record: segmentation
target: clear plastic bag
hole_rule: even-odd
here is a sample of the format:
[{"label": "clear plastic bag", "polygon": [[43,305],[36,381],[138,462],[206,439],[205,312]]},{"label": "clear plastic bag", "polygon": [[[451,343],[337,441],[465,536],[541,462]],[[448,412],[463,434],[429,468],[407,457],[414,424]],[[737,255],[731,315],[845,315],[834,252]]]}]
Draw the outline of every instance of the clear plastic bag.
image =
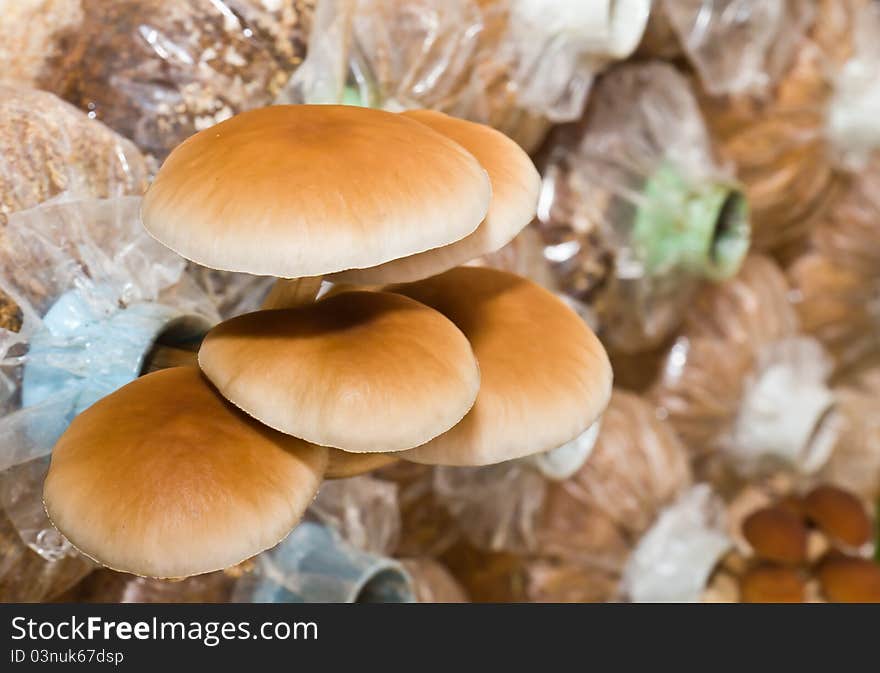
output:
[{"label": "clear plastic bag", "polygon": [[737,165],[737,175],[746,188],[752,210],[754,248],[787,257],[792,255],[841,194],[841,171],[863,168],[880,142],[875,120],[880,113],[880,87],[875,85],[880,67],[880,55],[876,47],[880,33],[880,7],[864,0],[826,0],[816,3],[818,10],[808,35],[796,43],[791,64],[774,85],[760,96],[703,97],[703,109],[723,154]]},{"label": "clear plastic bag", "polygon": [[[61,578],[72,583],[69,559],[79,556],[49,523],[42,505],[42,484],[52,446],[74,416],[96,400],[139,376],[150,347],[158,341],[181,344],[196,343],[208,325],[219,319],[208,298],[184,280],[185,261],[153,240],[140,225],[138,196],[101,200],[55,200],[9,216],[0,248],[0,287],[19,307],[22,319],[18,331],[0,330],[0,470],[4,470],[0,493],[6,515],[17,530],[20,545],[29,547],[27,555],[14,548],[3,551],[20,560],[9,563],[6,572],[13,577],[25,571],[18,564],[37,567],[47,581],[46,591],[62,591]],[[40,564],[28,554],[41,555]],[[32,598],[49,598],[49,593]]]},{"label": "clear plastic bag", "polygon": [[713,95],[765,92],[786,70],[805,31],[812,21],[815,9],[813,0],[658,0],[657,4],[677,37],[682,49],[699,74],[703,86]]},{"label": "clear plastic bag", "polygon": [[624,57],[636,47],[647,20],[649,2],[642,0],[613,3],[606,0],[536,2],[532,0],[426,0],[402,3],[391,0],[319,0],[308,56],[303,67],[294,76],[280,99],[284,102],[330,103],[345,102],[393,109],[430,108],[491,125],[503,131],[528,150],[536,148],[551,122],[575,119],[581,114],[595,72],[610,60]]},{"label": "clear plastic bag", "polygon": [[714,161],[709,137],[687,80],[667,64],[652,62],[617,66],[603,77],[593,92],[587,114],[580,124],[559,129],[549,142],[537,223],[545,239],[545,257],[552,262],[563,291],[593,307],[598,315],[600,334],[611,347],[627,353],[656,347],[678,326],[682,313],[704,279],[720,280],[735,273],[748,247],[749,229],[746,203],[728,173]]},{"label": "clear plastic bag", "polygon": [[454,511],[454,524],[463,534],[443,551],[442,558],[476,600],[599,601],[616,599],[620,577],[637,543],[669,505],[675,502],[692,482],[687,452],[667,423],[657,419],[652,405],[631,393],[615,390],[603,418],[596,443],[587,461],[571,478],[561,481],[549,481],[520,461],[496,466],[492,472],[475,469],[467,480],[456,472],[461,488],[440,496]]},{"label": "clear plastic bag", "polygon": [[[625,544],[625,550],[650,527],[659,512],[689,486],[691,478],[687,452],[669,424],[658,420],[652,406],[641,398],[625,391],[615,390],[603,418],[596,445],[583,467],[570,479],[549,485],[540,526],[537,535],[542,553],[562,557],[598,557],[605,550]],[[591,531],[598,531],[599,544],[594,543]],[[619,541],[609,547],[606,536]],[[591,520],[597,523],[592,526],[580,523]]]},{"label": "clear plastic bag", "polygon": [[642,537],[629,559],[623,574],[621,593],[624,598],[633,602],[695,602],[699,600],[717,563],[732,546],[732,542],[726,532],[726,510],[723,502],[707,484],[699,484],[685,492],[671,505],[663,510],[650,530]]},{"label": "clear plastic bag", "polygon": [[536,542],[534,530],[535,520],[544,500],[546,481],[531,465],[522,461],[509,461],[495,465],[477,468],[438,467],[434,470],[432,487],[435,498],[448,513],[470,543],[482,549],[524,553],[535,548]]},{"label": "clear plastic bag", "polygon": [[52,94],[23,87],[0,85],[0,225],[13,212],[30,208],[59,195],[83,198],[108,198],[141,193],[146,187],[149,172],[145,159],[133,144]]},{"label": "clear plastic bag", "polygon": [[41,67],[31,74],[30,84],[57,94],[134,141],[139,147],[160,159],[185,138],[240,111],[269,104],[304,57],[313,3],[308,0],[281,0],[269,3],[258,0],[199,0],[184,3],[159,0],[124,0],[108,3],[103,0],[78,0],[76,16],[69,16],[52,31],[42,28],[44,19],[35,15],[27,25],[40,24],[43,45]]},{"label": "clear plastic bag", "polygon": [[390,482],[397,488],[401,524],[399,540],[393,556],[401,558],[439,557],[460,539],[462,534],[454,519],[437,496],[434,487],[435,467],[400,461],[389,466],[377,470],[376,475],[380,480]]},{"label": "clear plastic bag", "polygon": [[0,602],[37,602],[54,599],[74,585],[96,567],[94,563],[74,550],[68,541],[51,526],[42,507],[42,486],[49,460],[44,458],[31,461],[0,472]]},{"label": "clear plastic bag", "polygon": [[351,478],[325,481],[309,510],[310,515],[335,530],[350,544],[359,549],[376,554],[390,555],[399,544],[401,521],[396,484],[366,475]]},{"label": "clear plastic bag", "polygon": [[[102,198],[141,193],[145,189],[149,170],[146,160],[133,144],[52,94],[19,86],[0,85],[0,227],[4,224],[11,213],[33,207],[46,200],[63,195],[84,198]],[[0,328],[16,330],[20,327],[21,315],[19,309],[9,297],[0,291]]]},{"label": "clear plastic bag", "polygon": [[785,276],[774,262],[765,257],[751,255],[736,278],[703,291],[689,313],[681,335],[668,353],[661,377],[652,390],[652,396],[695,456],[719,451],[726,461],[745,474],[782,466],[807,473],[816,471],[828,457],[833,441],[830,411],[833,407],[833,396],[828,383],[832,367],[830,359],[817,340],[800,334],[796,313],[790,304]]},{"label": "clear plastic bag", "polygon": [[876,165],[849,179],[844,193],[817,226],[811,238],[811,251],[796,260],[787,271],[795,292],[795,305],[805,332],[818,338],[834,356],[839,368],[854,366],[862,360],[880,352],[880,195],[880,166]]}]

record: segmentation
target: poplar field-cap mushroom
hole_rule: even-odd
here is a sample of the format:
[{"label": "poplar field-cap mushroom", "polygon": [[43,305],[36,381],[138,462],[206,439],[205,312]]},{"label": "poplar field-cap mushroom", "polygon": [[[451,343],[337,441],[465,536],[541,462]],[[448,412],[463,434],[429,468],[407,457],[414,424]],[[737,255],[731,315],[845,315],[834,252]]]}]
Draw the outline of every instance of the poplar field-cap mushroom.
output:
[{"label": "poplar field-cap mushroom", "polygon": [[473,233],[453,243],[413,255],[402,257],[371,268],[354,269],[335,274],[332,279],[339,282],[362,284],[375,284],[415,281],[440,273],[476,258],[498,250],[511,241],[535,216],[541,185],[540,175],[528,155],[512,140],[500,132],[488,126],[456,118],[431,110],[411,110],[399,114],[417,121],[446,136],[463,147],[475,157],[487,172],[492,186],[492,197],[486,217]]},{"label": "poplar field-cap mushroom", "polygon": [[448,137],[406,116],[368,108],[328,105],[271,106],[245,112],[190,137],[170,154],[144,198],[141,220],[156,239],[189,260],[214,269],[291,279],[275,285],[265,307],[289,306],[315,299],[321,276],[349,269],[373,266],[455,242],[472,233],[485,218],[491,197],[490,179],[476,158]]},{"label": "poplar field-cap mushroom", "polygon": [[145,375],[104,398],[77,416],[56,444],[44,488],[44,504],[51,521],[82,553],[113,569],[150,577],[180,578],[230,567],[278,543],[293,529],[316,494],[327,463],[327,451],[261,425],[224,400],[194,367],[176,367]]},{"label": "poplar field-cap mushroom", "polygon": [[476,267],[458,267],[439,275],[412,283],[389,286],[386,291],[406,295],[445,314],[467,336],[480,367],[481,383],[477,399],[469,413],[453,429],[399,456],[407,461],[429,464],[472,466],[492,464],[557,448],[581,434],[597,420],[609,402],[612,380],[611,366],[601,343],[580,317],[553,294],[527,279],[496,269]]},{"label": "poplar field-cap mushroom", "polygon": [[417,447],[456,425],[473,406],[480,386],[480,372],[470,344],[461,330],[440,312],[402,295],[349,290],[296,308],[263,310],[232,318],[211,329],[198,352],[201,369],[225,398],[267,426],[315,444],[355,453],[394,452]]}]

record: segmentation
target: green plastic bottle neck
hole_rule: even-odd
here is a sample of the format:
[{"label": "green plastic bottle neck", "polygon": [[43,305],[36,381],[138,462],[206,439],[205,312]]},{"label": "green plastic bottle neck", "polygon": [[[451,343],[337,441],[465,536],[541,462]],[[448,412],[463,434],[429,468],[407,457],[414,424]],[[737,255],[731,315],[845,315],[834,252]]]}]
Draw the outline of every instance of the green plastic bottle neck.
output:
[{"label": "green plastic bottle neck", "polygon": [[652,275],[664,273],[676,269],[714,280],[729,278],[737,272],[748,250],[750,234],[747,202],[743,194],[735,187],[715,181],[694,184],[684,178],[681,173],[670,164],[663,164],[646,182],[638,205],[634,223],[633,242],[637,252],[644,261],[648,273]]}]

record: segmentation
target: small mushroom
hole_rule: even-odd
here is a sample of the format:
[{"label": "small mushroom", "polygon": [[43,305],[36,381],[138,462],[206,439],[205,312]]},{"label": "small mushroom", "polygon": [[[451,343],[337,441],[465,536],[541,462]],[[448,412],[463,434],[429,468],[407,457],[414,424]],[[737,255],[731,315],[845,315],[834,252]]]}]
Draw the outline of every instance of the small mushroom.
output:
[{"label": "small mushroom", "polygon": [[259,311],[232,318],[209,331],[199,351],[199,365],[221,394],[242,410],[272,428],[319,445],[356,453],[392,452],[417,447],[455,426],[473,406],[480,386],[480,371],[466,336],[438,311],[398,294],[358,291],[341,293],[298,308]]},{"label": "small mushroom", "polygon": [[803,497],[793,494],[789,494],[782,498],[777,504],[777,506],[789,512],[796,517],[802,520],[806,519],[805,503]]},{"label": "small mushroom", "polygon": [[740,584],[741,601],[745,603],[800,603],[805,601],[805,583],[797,571],[789,567],[765,564],[752,567],[741,577]]},{"label": "small mushroom", "polygon": [[869,517],[864,507],[857,497],[842,489],[829,485],[819,485],[805,496],[805,510],[809,519],[831,538],[853,547],[860,547],[870,540],[872,529]]},{"label": "small mushroom", "polygon": [[84,554],[113,569],[149,577],[180,578],[230,567],[278,543],[293,529],[316,494],[327,462],[326,450],[260,425],[225,401],[194,367],[177,367],[145,375],[104,398],[77,416],[56,444],[44,489],[45,508],[54,525]]},{"label": "small mushroom", "polygon": [[211,268],[292,279],[289,283],[279,283],[267,299],[267,307],[288,306],[315,299],[321,275],[352,269],[370,267],[452,243],[472,233],[485,218],[491,197],[491,182],[479,162],[456,142],[407,116],[366,108],[324,105],[269,106],[246,112],[191,136],[170,154],[144,198],[142,216],[145,227],[157,240],[188,259]]},{"label": "small mushroom", "polygon": [[581,318],[556,296],[532,282],[512,274],[490,268],[460,267],[422,281],[388,287],[388,291],[403,294],[440,311],[459,327],[469,339],[481,371],[480,390],[473,408],[454,428],[400,457],[418,463],[469,466],[492,464],[550,450],[574,439],[592,425],[607,406],[611,393],[612,371],[603,346]]},{"label": "small mushroom", "polygon": [[401,114],[426,125],[461,145],[476,158],[487,172],[492,186],[492,198],[485,219],[473,233],[454,243],[397,259],[372,268],[352,270],[335,275],[334,280],[362,284],[375,284],[413,281],[437,274],[481,256],[497,251],[513,239],[535,216],[541,183],[539,174],[528,155],[511,139],[488,126],[455,118],[430,110],[412,110]]},{"label": "small mushroom", "polygon": [[861,558],[836,555],[832,555],[824,560],[819,566],[818,573],[823,592],[830,602],[853,603],[880,603],[880,565],[870,560]]},{"label": "small mushroom", "polygon": [[781,506],[763,508],[751,514],[743,523],[743,532],[746,539],[753,549],[756,556],[762,559],[787,564],[802,564],[807,558],[807,529],[802,520]]}]

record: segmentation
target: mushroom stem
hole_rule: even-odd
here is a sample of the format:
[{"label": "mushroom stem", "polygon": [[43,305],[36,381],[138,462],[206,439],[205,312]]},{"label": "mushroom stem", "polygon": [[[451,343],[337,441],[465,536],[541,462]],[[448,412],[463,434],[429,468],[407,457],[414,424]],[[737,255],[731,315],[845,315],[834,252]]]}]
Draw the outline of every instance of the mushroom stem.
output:
[{"label": "mushroom stem", "polygon": [[278,279],[261,305],[261,309],[292,308],[312,303],[316,299],[322,280],[321,276],[308,277],[292,279]]},{"label": "mushroom stem", "polygon": [[141,371],[141,375],[145,375],[149,373],[163,369],[180,366],[198,366],[198,352],[184,348],[182,348],[158,343],[153,346],[145,357],[143,366]]},{"label": "mushroom stem", "polygon": [[325,473],[325,479],[339,479],[352,477],[371,472],[376,469],[386,466],[398,461],[399,457],[391,453],[352,453],[337,449],[329,449],[327,469]]}]

